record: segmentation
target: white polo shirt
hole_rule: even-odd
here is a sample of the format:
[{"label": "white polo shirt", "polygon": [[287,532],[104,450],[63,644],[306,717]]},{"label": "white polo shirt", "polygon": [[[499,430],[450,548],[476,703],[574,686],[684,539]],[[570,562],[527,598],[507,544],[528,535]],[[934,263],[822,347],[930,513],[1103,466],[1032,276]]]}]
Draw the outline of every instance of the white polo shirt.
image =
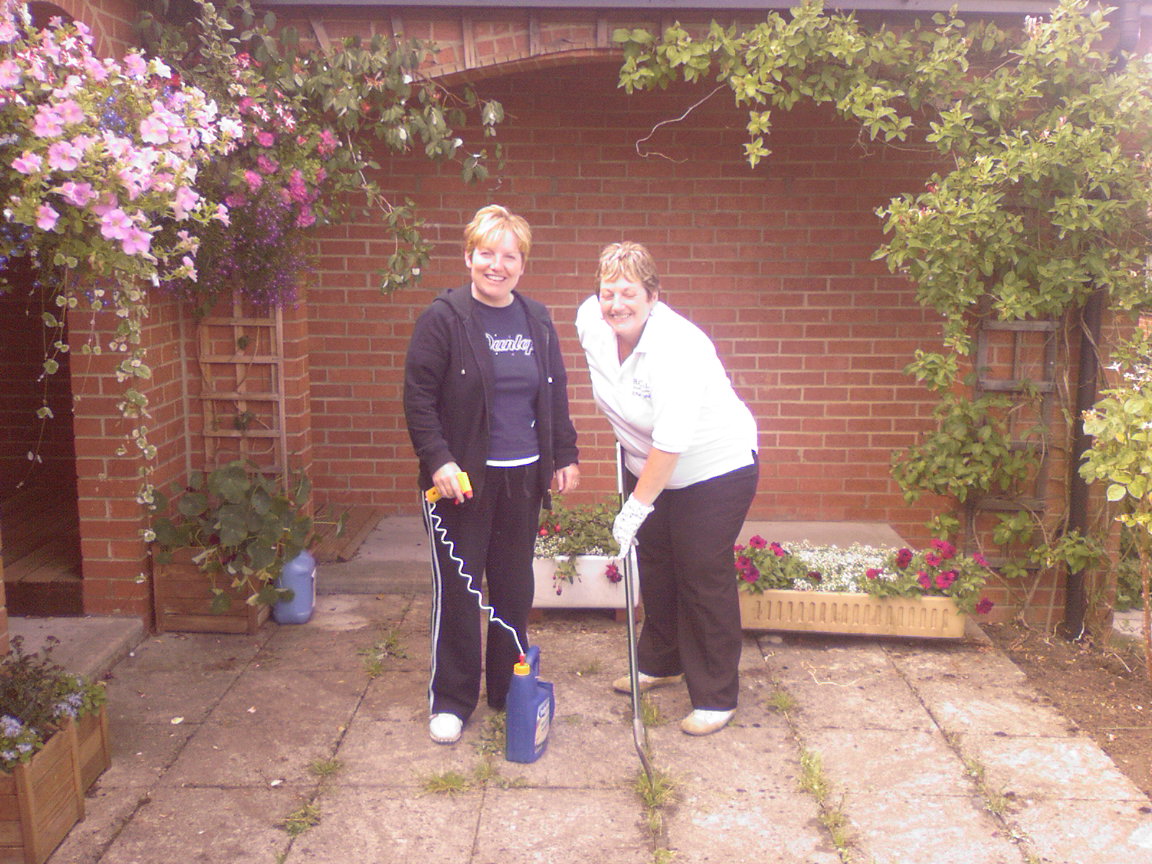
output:
[{"label": "white polo shirt", "polygon": [[751,413],[735,392],[710,339],[698,327],[660,301],[653,307],[635,350],[623,363],[619,362],[616,335],[602,317],[598,296],[593,295],[580,305],[575,323],[589,368],[595,402],[608,419],[624,449],[626,468],[638,477],[652,447],[680,456],[666,488],[679,489],[752,464],[752,452],[758,449],[756,423]]}]

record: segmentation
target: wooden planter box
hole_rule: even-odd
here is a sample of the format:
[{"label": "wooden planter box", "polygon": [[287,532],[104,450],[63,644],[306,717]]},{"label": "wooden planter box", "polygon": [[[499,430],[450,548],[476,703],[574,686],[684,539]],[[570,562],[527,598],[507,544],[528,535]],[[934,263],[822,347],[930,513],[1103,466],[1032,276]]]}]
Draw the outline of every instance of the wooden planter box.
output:
[{"label": "wooden planter box", "polygon": [[[615,559],[605,556],[576,556],[577,579],[571,583],[565,581],[555,582],[553,577],[557,566],[556,560],[549,558],[534,558],[535,591],[533,608],[589,608],[626,609],[624,580],[613,583],[604,575],[606,566]],[[639,590],[635,574],[633,574],[632,591],[633,607],[639,604]],[[618,568],[624,573],[623,562],[617,561]]]},{"label": "wooden planter box", "polygon": [[75,721],[78,753],[79,757],[82,789],[87,791],[111,764],[111,751],[108,730],[108,723],[106,705],[101,705],[97,712],[84,716]]},{"label": "wooden planter box", "polygon": [[156,629],[161,632],[255,633],[269,616],[270,606],[263,604],[248,606],[246,595],[230,589],[231,605],[226,611],[217,614],[212,611],[211,581],[192,560],[198,550],[180,549],[175,552],[171,563],[155,565],[153,583]]},{"label": "wooden planter box", "polygon": [[30,762],[15,767],[12,772],[0,772],[0,864],[42,864],[84,814],[84,794],[81,782],[80,763],[75,724],[69,723],[49,739],[44,748],[35,755]]},{"label": "wooden planter box", "polygon": [[963,638],[966,616],[957,611],[954,601],[947,597],[879,598],[864,594],[783,590],[769,590],[759,594],[740,591],[741,627],[748,629],[929,638]]}]

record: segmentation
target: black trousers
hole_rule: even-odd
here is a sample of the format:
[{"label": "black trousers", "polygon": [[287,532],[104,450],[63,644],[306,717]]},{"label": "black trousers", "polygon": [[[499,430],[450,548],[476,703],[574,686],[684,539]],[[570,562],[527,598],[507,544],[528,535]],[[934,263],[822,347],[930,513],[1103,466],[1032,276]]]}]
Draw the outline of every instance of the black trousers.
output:
[{"label": "black trousers", "polygon": [[[637,532],[637,559],[645,616],[637,648],[639,670],[651,676],[669,676],[683,672],[694,709],[727,710],[737,707],[739,683],[738,674],[742,637],[733,548],[755,495],[759,473],[757,463],[678,490],[664,490],[656,500],[654,509]],[[635,478],[630,477],[629,489],[635,486]]]},{"label": "black trousers", "polygon": [[[508,468],[487,468],[483,496],[458,505],[452,500],[441,499],[433,505],[435,517],[424,504],[424,515],[432,549],[433,591],[431,626],[431,670],[429,696],[431,713],[449,712],[467,720],[478,704],[481,672],[481,629],[488,616],[479,609],[480,598],[468,590],[468,581],[460,571],[472,576],[472,586],[478,593],[486,583],[487,602],[501,621],[513,630],[526,651],[528,645],[526,629],[534,593],[532,561],[542,499],[535,490],[536,465]],[[488,705],[503,709],[513,669],[519,654],[516,638],[498,621],[488,621],[483,665]],[[450,545],[436,526],[437,516]]]}]

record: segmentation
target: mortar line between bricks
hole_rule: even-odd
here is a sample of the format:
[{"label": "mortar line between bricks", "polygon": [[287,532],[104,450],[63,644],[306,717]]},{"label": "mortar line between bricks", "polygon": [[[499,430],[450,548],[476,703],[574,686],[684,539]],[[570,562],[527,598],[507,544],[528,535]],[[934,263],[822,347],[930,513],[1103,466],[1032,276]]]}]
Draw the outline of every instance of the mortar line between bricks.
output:
[{"label": "mortar line between bricks", "polygon": [[242,675],[248,670],[270,640],[270,634],[263,638],[257,650],[252,656],[235,674],[229,684],[211,704],[200,723],[194,724],[195,728],[175,750],[171,758],[162,768],[152,783],[147,786],[131,811],[118,824],[106,842],[101,845],[96,856],[96,864],[103,860],[106,854],[145,806],[151,803],[153,793],[182,755],[195,735],[202,729],[205,721],[233,689]]},{"label": "mortar line between bricks", "polygon": [[887,646],[881,645],[881,649],[887,662],[904,683],[942,736],[947,745],[959,759],[965,775],[969,778],[975,793],[983,803],[985,811],[1003,828],[1007,836],[1020,853],[1024,864],[1041,860],[1036,844],[1029,834],[1007,817],[1003,811],[999,812],[991,806],[988,797],[988,791],[978,782],[970,765],[984,766],[978,760],[966,754],[957,737],[945,727],[910,678],[895,660],[894,656]]}]

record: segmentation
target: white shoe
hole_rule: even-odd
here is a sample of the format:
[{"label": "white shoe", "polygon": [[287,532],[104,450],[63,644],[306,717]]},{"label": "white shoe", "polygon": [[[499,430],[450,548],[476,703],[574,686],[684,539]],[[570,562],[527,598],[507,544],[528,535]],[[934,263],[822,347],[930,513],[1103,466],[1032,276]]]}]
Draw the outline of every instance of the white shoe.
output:
[{"label": "white shoe", "polygon": [[430,720],[429,729],[431,739],[436,743],[445,744],[455,743],[461,737],[463,722],[461,718],[453,714],[447,713],[433,714]]},{"label": "white shoe", "polygon": [[[675,684],[683,680],[683,674],[661,677],[648,675],[641,672],[637,675],[639,692],[643,693],[657,687]],[[631,693],[631,681],[629,676],[624,676],[613,681],[613,689],[618,692],[625,693]]]},{"label": "white shoe", "polygon": [[695,709],[681,721],[681,730],[687,734],[699,736],[711,734],[718,731],[726,726],[734,714],[734,710],[717,710]]}]

